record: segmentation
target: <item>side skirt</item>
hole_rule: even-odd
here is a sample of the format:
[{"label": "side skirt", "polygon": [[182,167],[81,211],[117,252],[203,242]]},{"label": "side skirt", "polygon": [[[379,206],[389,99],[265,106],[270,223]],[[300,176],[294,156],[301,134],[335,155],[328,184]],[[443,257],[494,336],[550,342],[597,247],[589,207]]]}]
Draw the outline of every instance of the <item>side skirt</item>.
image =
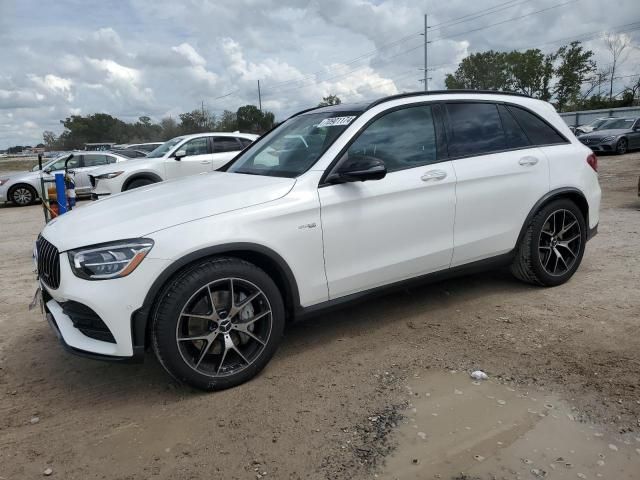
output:
[{"label": "side skirt", "polygon": [[511,264],[515,254],[515,249],[505,254],[436,272],[378,287],[348,295],[307,307],[300,306],[295,310],[294,321],[302,320],[337,309],[341,308],[348,304],[353,304],[383,293],[389,293],[414,286],[437,282],[447,279],[500,268]]}]

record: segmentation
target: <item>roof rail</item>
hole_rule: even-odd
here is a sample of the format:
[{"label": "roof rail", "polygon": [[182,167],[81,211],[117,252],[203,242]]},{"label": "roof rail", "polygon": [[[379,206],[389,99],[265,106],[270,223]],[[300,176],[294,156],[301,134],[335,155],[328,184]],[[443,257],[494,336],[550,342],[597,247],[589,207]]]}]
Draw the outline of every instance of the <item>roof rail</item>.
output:
[{"label": "roof rail", "polygon": [[406,92],[381,98],[368,105],[367,109],[370,109],[380,104],[388,101],[410,97],[427,95],[450,94],[458,94],[462,93],[467,94],[494,94],[514,96],[529,98],[532,98],[528,95],[514,92],[510,92],[491,90],[482,90],[460,89],[453,89],[449,90],[434,90],[426,91]]}]

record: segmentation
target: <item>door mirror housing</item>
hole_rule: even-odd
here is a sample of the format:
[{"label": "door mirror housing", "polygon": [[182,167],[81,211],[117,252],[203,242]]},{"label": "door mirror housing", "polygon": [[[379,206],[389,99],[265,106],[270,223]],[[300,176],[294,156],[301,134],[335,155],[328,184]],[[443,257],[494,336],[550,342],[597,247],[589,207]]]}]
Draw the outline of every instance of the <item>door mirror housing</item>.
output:
[{"label": "door mirror housing", "polygon": [[181,161],[180,160],[183,158],[187,156],[187,154],[186,150],[182,149],[181,149],[177,151],[176,151],[174,155],[175,160]]},{"label": "door mirror housing", "polygon": [[385,177],[387,172],[386,166],[382,160],[375,157],[364,155],[352,155],[342,159],[340,165],[336,171],[329,175],[327,182],[332,184],[352,182],[363,181],[379,180]]}]

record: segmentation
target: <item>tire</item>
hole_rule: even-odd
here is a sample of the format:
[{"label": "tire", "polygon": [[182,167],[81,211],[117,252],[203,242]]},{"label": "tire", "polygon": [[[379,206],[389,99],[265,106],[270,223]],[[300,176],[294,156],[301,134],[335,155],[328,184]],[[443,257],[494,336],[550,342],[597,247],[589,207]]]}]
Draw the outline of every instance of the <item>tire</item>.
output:
[{"label": "tire", "polygon": [[624,138],[620,138],[616,144],[616,154],[621,155],[627,153],[628,149],[628,143],[626,139]]},{"label": "tire", "polygon": [[150,185],[157,182],[150,179],[144,178],[139,178],[141,179],[136,179],[130,182],[127,186],[125,190],[126,191],[145,186]]},{"label": "tire", "polygon": [[[252,264],[236,258],[222,257],[207,260],[197,264],[175,277],[162,291],[159,303],[153,314],[151,336],[153,348],[159,361],[168,373],[178,381],[206,391],[222,390],[244,383],[260,372],[274,355],[281,340],[285,322],[285,312],[281,293],[273,281],[263,270]],[[234,302],[230,303],[231,291],[234,295]]]},{"label": "tire", "polygon": [[512,273],[519,279],[525,282],[545,286],[554,286],[562,284],[569,280],[579,266],[585,251],[586,239],[586,224],[582,214],[573,201],[566,199],[560,199],[551,202],[539,210],[530,222],[520,243],[517,248],[515,257],[511,267]]},{"label": "tire", "polygon": [[37,197],[37,193],[35,189],[31,186],[26,184],[19,184],[12,187],[8,195],[14,205],[22,207],[30,205],[36,201]]}]

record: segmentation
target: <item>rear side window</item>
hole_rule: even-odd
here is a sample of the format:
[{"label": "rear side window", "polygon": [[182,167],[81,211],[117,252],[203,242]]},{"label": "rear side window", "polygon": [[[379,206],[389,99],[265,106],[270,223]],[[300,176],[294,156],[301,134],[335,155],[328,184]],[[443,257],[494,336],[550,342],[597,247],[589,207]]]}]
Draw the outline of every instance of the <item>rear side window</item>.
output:
[{"label": "rear side window", "polygon": [[530,112],[521,108],[513,106],[507,107],[511,112],[533,145],[549,145],[553,144],[566,143],[566,140],[553,128],[537,116]]},{"label": "rear side window", "polygon": [[108,164],[108,155],[83,155],[84,163],[83,167],[91,167]]},{"label": "rear side window", "polygon": [[378,158],[384,161],[388,172],[396,171],[437,162],[436,138],[432,110],[431,106],[417,106],[394,111],[379,118],[368,126],[348,149],[348,157],[364,155]]},{"label": "rear side window", "polygon": [[485,154],[506,149],[506,141],[500,117],[496,105],[491,103],[452,103],[447,105],[449,125],[449,153],[451,157],[459,157]]},{"label": "rear side window", "polygon": [[243,148],[244,148],[250,145],[253,142],[250,140],[245,138],[237,137],[236,140],[240,142]]},{"label": "rear side window", "polygon": [[528,138],[520,126],[515,120],[507,108],[503,105],[498,105],[499,114],[501,119],[507,145],[508,148],[519,148],[526,147],[530,145]]},{"label": "rear side window", "polygon": [[237,151],[242,149],[242,147],[234,137],[214,137],[214,153],[228,152],[233,151]]}]

